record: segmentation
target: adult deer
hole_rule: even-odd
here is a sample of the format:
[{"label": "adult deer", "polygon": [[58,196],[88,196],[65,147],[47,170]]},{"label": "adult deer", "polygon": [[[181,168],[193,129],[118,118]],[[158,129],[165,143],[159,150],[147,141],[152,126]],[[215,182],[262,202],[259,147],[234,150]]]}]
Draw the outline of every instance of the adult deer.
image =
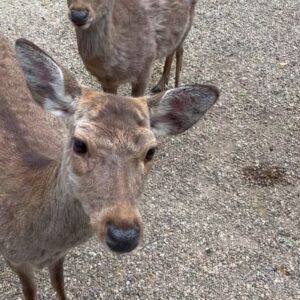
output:
[{"label": "adult deer", "polygon": [[101,83],[104,91],[116,94],[120,84],[130,82],[132,86],[132,96],[139,96],[143,95],[147,86],[154,60],[166,57],[163,74],[157,85],[151,91],[160,92],[164,90],[168,82],[173,58],[176,53],[176,66],[175,87],[178,86],[183,54],[183,43],[191,27],[196,0],[68,0],[69,17],[75,26],[79,53],[88,71],[96,77]]},{"label": "adult deer", "polygon": [[63,260],[69,249],[86,241],[95,233],[113,251],[121,253],[133,250],[142,238],[143,226],[136,204],[143,188],[143,184],[149,171],[157,143],[153,132],[165,134],[178,134],[188,129],[214,104],[218,97],[218,92],[215,87],[198,85],[181,87],[152,97],[130,98],[101,93],[85,87],[80,87],[74,78],[48,55],[32,43],[23,39],[17,40],[16,45],[17,58],[5,39],[0,36],[0,252],[13,270],[17,273],[22,284],[25,300],[33,300],[37,298],[33,274],[34,268],[48,267],[52,284],[60,300],[66,299],[63,278]]}]

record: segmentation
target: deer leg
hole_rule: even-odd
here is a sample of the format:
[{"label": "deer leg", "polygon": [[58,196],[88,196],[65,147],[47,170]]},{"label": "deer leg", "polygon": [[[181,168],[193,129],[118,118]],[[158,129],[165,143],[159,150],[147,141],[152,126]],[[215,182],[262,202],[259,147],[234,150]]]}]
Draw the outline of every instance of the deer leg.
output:
[{"label": "deer leg", "polygon": [[143,82],[139,81],[138,83],[132,83],[132,94],[130,94],[134,97],[136,97],[143,96],[147,87],[147,83],[145,81]]},{"label": "deer leg", "polygon": [[143,96],[147,87],[150,76],[152,64],[152,62],[151,60],[151,64],[147,65],[143,70],[143,74],[138,77],[136,82],[132,82],[132,96],[135,97]]},{"label": "deer leg", "polygon": [[183,53],[183,46],[179,46],[176,50],[176,66],[175,83],[175,87],[178,87],[180,78],[180,73],[182,69]]},{"label": "deer leg", "polygon": [[103,82],[102,87],[104,92],[107,93],[113,94],[117,94],[117,92],[119,85],[115,83],[106,83],[104,84]]},{"label": "deer leg", "polygon": [[64,279],[63,268],[64,258],[65,257],[61,258],[52,264],[48,267],[49,272],[52,286],[55,291],[56,291],[57,297],[60,300],[67,300],[64,289]]},{"label": "deer leg", "polygon": [[169,80],[169,77],[173,60],[174,55],[174,51],[173,53],[166,57],[162,76],[157,85],[152,88],[150,92],[157,93],[161,92],[165,90]]},{"label": "deer leg", "polygon": [[33,268],[29,265],[28,264],[16,265],[11,262],[7,261],[7,262],[10,267],[18,276],[22,285],[22,289],[24,297],[25,300],[37,300],[37,296],[36,287],[34,281],[34,275]]}]

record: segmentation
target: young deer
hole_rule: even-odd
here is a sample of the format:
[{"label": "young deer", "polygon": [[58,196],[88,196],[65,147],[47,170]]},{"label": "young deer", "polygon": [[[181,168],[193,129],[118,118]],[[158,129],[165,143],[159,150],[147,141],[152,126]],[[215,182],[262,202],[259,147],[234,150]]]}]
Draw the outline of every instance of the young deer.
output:
[{"label": "young deer", "polygon": [[52,284],[60,300],[66,299],[63,278],[63,261],[68,250],[88,240],[94,233],[113,251],[120,253],[132,251],[139,243],[143,234],[143,225],[136,204],[143,189],[143,185],[150,168],[157,143],[154,134],[178,134],[188,129],[214,104],[218,97],[218,91],[215,87],[201,85],[185,86],[150,97],[130,98],[101,93],[85,87],[80,87],[74,78],[48,55],[32,43],[23,39],[17,40],[16,45],[17,58],[5,39],[0,36],[0,252],[13,270],[17,273],[22,284],[25,300],[37,299],[33,273],[34,268],[48,267]]},{"label": "young deer", "polygon": [[152,89],[153,93],[163,91],[168,83],[171,66],[175,53],[176,55],[176,69],[175,84],[177,88],[179,81],[179,75],[182,67],[183,43],[191,27],[196,0],[68,0],[69,17],[75,26],[79,53],[88,71],[100,81],[105,92],[116,94],[120,84],[128,82],[132,83],[132,96],[143,96],[148,83],[153,63],[155,59],[166,57],[163,74],[157,85]]}]

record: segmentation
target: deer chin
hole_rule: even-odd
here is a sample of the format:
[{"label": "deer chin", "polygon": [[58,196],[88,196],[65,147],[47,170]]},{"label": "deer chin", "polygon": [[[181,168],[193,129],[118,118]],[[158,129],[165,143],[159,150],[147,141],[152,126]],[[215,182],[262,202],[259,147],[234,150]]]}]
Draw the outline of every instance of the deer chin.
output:
[{"label": "deer chin", "polygon": [[81,25],[76,25],[78,24],[73,23],[73,26],[78,30],[84,30],[88,29],[91,25],[93,20],[88,20],[85,24]]}]

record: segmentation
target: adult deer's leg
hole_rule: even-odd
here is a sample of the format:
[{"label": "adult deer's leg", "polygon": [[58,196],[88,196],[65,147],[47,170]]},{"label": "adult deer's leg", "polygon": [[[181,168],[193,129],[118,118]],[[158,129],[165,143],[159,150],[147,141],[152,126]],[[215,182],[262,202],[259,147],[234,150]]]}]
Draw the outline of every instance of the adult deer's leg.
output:
[{"label": "adult deer's leg", "polygon": [[152,61],[149,61],[143,69],[143,71],[137,78],[136,82],[132,82],[132,96],[135,97],[143,96],[147,88],[151,72],[152,66]]},{"label": "adult deer's leg", "polygon": [[11,268],[18,276],[22,285],[22,289],[24,297],[25,300],[37,300],[37,296],[36,287],[34,281],[34,274],[33,269],[30,265],[26,264],[18,265],[11,262],[7,261],[8,264]]},{"label": "adult deer's leg", "polygon": [[181,44],[176,50],[176,66],[175,83],[175,87],[178,87],[180,78],[180,73],[182,69],[183,53],[183,47]]},{"label": "adult deer's leg", "polygon": [[117,94],[117,92],[119,85],[115,83],[102,83],[102,87],[104,92],[107,93],[113,94]]},{"label": "adult deer's leg", "polygon": [[173,60],[175,52],[173,52],[173,53],[166,57],[162,76],[157,85],[152,88],[150,92],[157,93],[161,92],[165,90],[169,80],[169,77]]},{"label": "adult deer's leg", "polygon": [[65,294],[64,287],[64,279],[63,268],[64,258],[65,257],[61,258],[52,264],[48,267],[49,272],[52,286],[55,291],[56,291],[58,299],[61,300],[66,300],[67,298]]},{"label": "adult deer's leg", "polygon": [[132,91],[131,95],[134,97],[136,97],[143,96],[147,87],[147,82],[145,81],[140,81],[137,83],[132,83]]}]

